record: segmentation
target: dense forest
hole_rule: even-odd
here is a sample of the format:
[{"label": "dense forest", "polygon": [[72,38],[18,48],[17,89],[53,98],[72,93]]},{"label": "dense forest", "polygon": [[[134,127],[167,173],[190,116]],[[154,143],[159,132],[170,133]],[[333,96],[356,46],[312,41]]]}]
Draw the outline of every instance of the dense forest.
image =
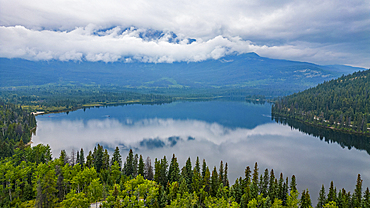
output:
[{"label": "dense forest", "polygon": [[[230,186],[228,179],[228,164],[221,161],[218,169],[214,167],[208,167],[205,159],[201,163],[198,157],[193,167],[190,157],[186,162],[184,167],[180,168],[175,154],[169,161],[165,156],[161,159],[155,159],[153,167],[150,157],[144,158],[130,150],[124,162],[117,147],[111,157],[103,146],[98,145],[93,151],[89,151],[86,158],[83,148],[79,151],[72,151],[69,155],[62,149],[59,158],[53,159],[50,150],[49,146],[39,145],[32,147],[18,146],[13,157],[8,157],[0,161],[0,207],[89,207],[91,203],[100,202],[101,207],[250,207],[290,207],[312,207],[311,198],[308,190],[303,190],[299,198],[295,176],[284,178],[282,173],[276,178],[274,171],[265,170],[261,173],[256,162],[254,168],[246,167],[244,177],[240,177]],[[338,190],[331,181],[327,195],[323,184],[316,207],[356,207],[365,208],[370,207],[370,189],[362,190],[362,176],[358,175],[356,187],[353,194],[343,189]]]},{"label": "dense forest", "polygon": [[28,111],[23,110],[20,106],[9,103],[5,103],[4,101],[0,99],[0,158],[4,158],[13,154],[15,148],[20,144],[26,144],[30,142],[31,135],[33,130],[35,130],[36,125],[36,121],[35,116]]},{"label": "dense forest", "polygon": [[294,118],[308,123],[327,127],[340,130],[368,134],[370,125],[370,70],[361,71],[329,81],[319,85],[316,87],[308,89],[302,92],[293,94],[282,98],[275,102],[272,108],[272,114]]},{"label": "dense forest", "polygon": [[22,106],[23,109],[27,109],[29,111],[42,111],[46,113],[51,112],[65,111],[74,110],[86,107],[112,105],[141,103],[142,104],[156,104],[172,102],[172,98],[168,96],[153,94],[143,94],[130,91],[115,87],[106,87],[83,85],[47,85],[43,86],[26,87],[8,88],[4,88],[0,90],[0,98],[7,102]]}]

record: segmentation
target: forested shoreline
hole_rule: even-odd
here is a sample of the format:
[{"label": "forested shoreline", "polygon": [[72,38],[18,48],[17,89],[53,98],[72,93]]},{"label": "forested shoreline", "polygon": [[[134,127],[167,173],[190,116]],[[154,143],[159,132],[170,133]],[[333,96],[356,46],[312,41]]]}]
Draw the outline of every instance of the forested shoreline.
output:
[{"label": "forested shoreline", "polygon": [[299,93],[284,97],[276,101],[272,107],[272,114],[295,119],[300,120],[312,125],[317,125],[337,130],[362,134],[369,135],[370,129],[370,70],[361,71],[329,81]]},{"label": "forested shoreline", "polygon": [[144,94],[130,91],[116,87],[80,85],[63,85],[61,86],[48,85],[44,86],[36,86],[24,88],[25,87],[11,88],[4,88],[0,90],[0,96],[5,102],[14,104],[21,107],[26,110],[32,112],[41,111],[46,113],[50,113],[71,111],[79,109],[100,106],[134,104],[156,104],[169,103],[173,101],[173,98],[169,96],[154,94]]}]

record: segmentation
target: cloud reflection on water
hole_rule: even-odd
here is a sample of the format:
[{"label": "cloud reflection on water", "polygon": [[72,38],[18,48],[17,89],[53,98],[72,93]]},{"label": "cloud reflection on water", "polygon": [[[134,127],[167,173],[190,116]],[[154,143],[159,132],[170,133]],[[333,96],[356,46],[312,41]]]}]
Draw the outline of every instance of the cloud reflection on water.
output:
[{"label": "cloud reflection on water", "polygon": [[103,144],[105,148],[113,149],[117,146],[121,147],[123,159],[127,154],[124,147],[135,149],[135,153],[141,154],[145,157],[161,158],[165,155],[170,159],[175,153],[181,166],[185,163],[186,159],[190,156],[194,165],[197,155],[201,160],[205,158],[209,167],[218,166],[221,160],[229,164],[229,179],[232,184],[237,177],[244,175],[245,166],[252,166],[257,160],[261,174],[265,168],[274,169],[276,177],[282,172],[289,177],[295,174],[298,180],[298,188],[309,188],[313,202],[317,197],[317,193],[323,183],[327,188],[332,179],[338,188],[343,187],[352,192],[359,172],[362,176],[365,187],[370,185],[370,178],[369,155],[364,151],[344,149],[337,144],[330,144],[323,142],[318,139],[277,123],[271,123],[260,125],[252,129],[240,128],[229,128],[216,123],[209,123],[198,120],[152,119],[143,119],[135,122],[129,119],[125,122],[121,122],[115,119],[108,118],[103,120],[93,119],[87,121],[79,120],[38,120],[37,134],[33,138],[34,145],[42,143],[51,145],[54,157],[59,157],[60,151],[64,149],[69,153],[74,149],[84,148],[85,152],[92,150],[97,143]]}]

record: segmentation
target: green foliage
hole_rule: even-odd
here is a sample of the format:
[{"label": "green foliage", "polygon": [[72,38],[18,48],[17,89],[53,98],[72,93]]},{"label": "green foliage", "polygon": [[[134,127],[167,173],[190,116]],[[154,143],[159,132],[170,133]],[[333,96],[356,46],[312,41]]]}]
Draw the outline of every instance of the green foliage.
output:
[{"label": "green foliage", "polygon": [[272,108],[272,114],[281,115],[304,121],[313,124],[336,129],[343,131],[347,131],[367,134],[369,133],[370,113],[370,70],[361,71],[326,82],[315,87],[283,98],[275,102]]}]

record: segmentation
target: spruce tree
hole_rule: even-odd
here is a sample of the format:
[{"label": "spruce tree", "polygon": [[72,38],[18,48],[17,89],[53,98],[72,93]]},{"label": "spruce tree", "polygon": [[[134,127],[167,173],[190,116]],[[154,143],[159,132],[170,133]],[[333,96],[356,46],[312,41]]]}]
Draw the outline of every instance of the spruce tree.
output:
[{"label": "spruce tree", "polygon": [[224,182],[223,180],[224,187],[225,185],[228,189],[229,187],[228,172],[228,165],[226,162],[225,166],[224,177]]},{"label": "spruce tree", "polygon": [[138,159],[138,154],[135,154],[133,162],[133,177],[136,177],[138,174],[138,161],[139,157]]},{"label": "spruce tree", "polygon": [[195,167],[196,171],[200,174],[201,173],[200,170],[200,165],[199,158],[197,155],[196,164],[195,162]]},{"label": "spruce tree", "polygon": [[94,166],[97,172],[99,173],[103,165],[103,147],[98,144],[98,148],[96,149],[94,161]]},{"label": "spruce tree", "polygon": [[126,176],[132,176],[133,178],[134,174],[134,157],[132,149],[130,149],[129,153],[126,159],[124,171]]},{"label": "spruce tree", "polygon": [[163,159],[161,159],[160,164],[160,184],[165,187],[167,185],[168,177],[168,163],[165,155]]},{"label": "spruce tree", "polygon": [[121,157],[122,159],[119,149],[118,145],[115,149],[115,150],[112,156],[111,164],[115,164],[113,163],[116,162],[118,163],[120,168],[122,168],[122,161]]},{"label": "spruce tree", "polygon": [[79,161],[81,165],[81,167],[83,167],[85,163],[85,158],[83,149],[81,147],[80,153],[80,157]]},{"label": "spruce tree", "polygon": [[216,196],[217,190],[219,186],[220,182],[219,184],[219,180],[217,170],[215,165],[214,168],[213,172],[212,170],[211,182],[211,186],[210,195],[214,197]]},{"label": "spruce tree", "polygon": [[258,194],[258,166],[256,161],[254,169],[253,174],[252,182],[250,190],[251,190],[251,198],[254,199],[252,198],[257,198]]},{"label": "spruce tree", "polygon": [[290,185],[290,191],[297,191],[297,187],[295,186],[297,186],[296,182],[296,178],[294,174],[292,177],[292,179]]},{"label": "spruce tree", "polygon": [[177,157],[176,159],[175,155],[174,153],[169,167],[168,176],[168,180],[171,185],[173,182],[177,182],[179,180],[180,176],[180,172],[179,165],[177,161]]},{"label": "spruce tree", "polygon": [[311,205],[311,201],[309,193],[309,192],[307,189],[305,192],[305,189],[302,193],[300,203],[300,207],[303,208],[309,208],[313,207]]},{"label": "spruce tree", "polygon": [[219,180],[220,182],[218,183],[223,183],[224,179],[224,171],[223,162],[221,159],[219,170]]},{"label": "spruce tree", "polygon": [[333,184],[333,181],[331,181],[331,182],[328,195],[327,196],[327,203],[332,201],[336,201],[336,189]]},{"label": "spruce tree", "polygon": [[140,155],[138,167],[138,175],[144,176],[144,168],[145,164],[144,166],[144,161],[142,157],[142,155]]},{"label": "spruce tree", "polygon": [[76,155],[76,164],[80,164],[79,150],[78,152],[77,150]]},{"label": "spruce tree", "polygon": [[326,203],[326,195],[324,185],[322,185],[322,187],[319,193],[318,202],[316,206],[316,208],[323,208],[323,207]]},{"label": "spruce tree", "polygon": [[210,181],[210,175],[211,175],[208,167],[206,167],[205,172],[202,183],[205,191],[208,193],[210,192],[210,186],[211,188]]},{"label": "spruce tree", "polygon": [[192,189],[191,188],[191,183],[193,171],[192,170],[191,160],[190,157],[189,157],[186,162],[185,169],[186,167],[186,172],[185,179],[188,185],[188,190]]},{"label": "spruce tree", "polygon": [[368,187],[364,193],[364,196],[362,202],[362,208],[366,208],[370,207],[370,192]]},{"label": "spruce tree", "polygon": [[361,176],[359,173],[358,176],[355,191],[354,189],[353,200],[353,204],[355,207],[359,207],[361,206],[362,196],[362,183],[363,179],[362,181]]},{"label": "spruce tree", "polygon": [[268,192],[268,188],[270,176],[269,175],[268,169],[265,169],[263,177],[261,175],[260,193],[264,196],[262,197],[266,197]]},{"label": "spruce tree", "polygon": [[203,159],[202,170],[202,178],[206,177],[205,176],[206,171],[207,167],[205,159]]}]

